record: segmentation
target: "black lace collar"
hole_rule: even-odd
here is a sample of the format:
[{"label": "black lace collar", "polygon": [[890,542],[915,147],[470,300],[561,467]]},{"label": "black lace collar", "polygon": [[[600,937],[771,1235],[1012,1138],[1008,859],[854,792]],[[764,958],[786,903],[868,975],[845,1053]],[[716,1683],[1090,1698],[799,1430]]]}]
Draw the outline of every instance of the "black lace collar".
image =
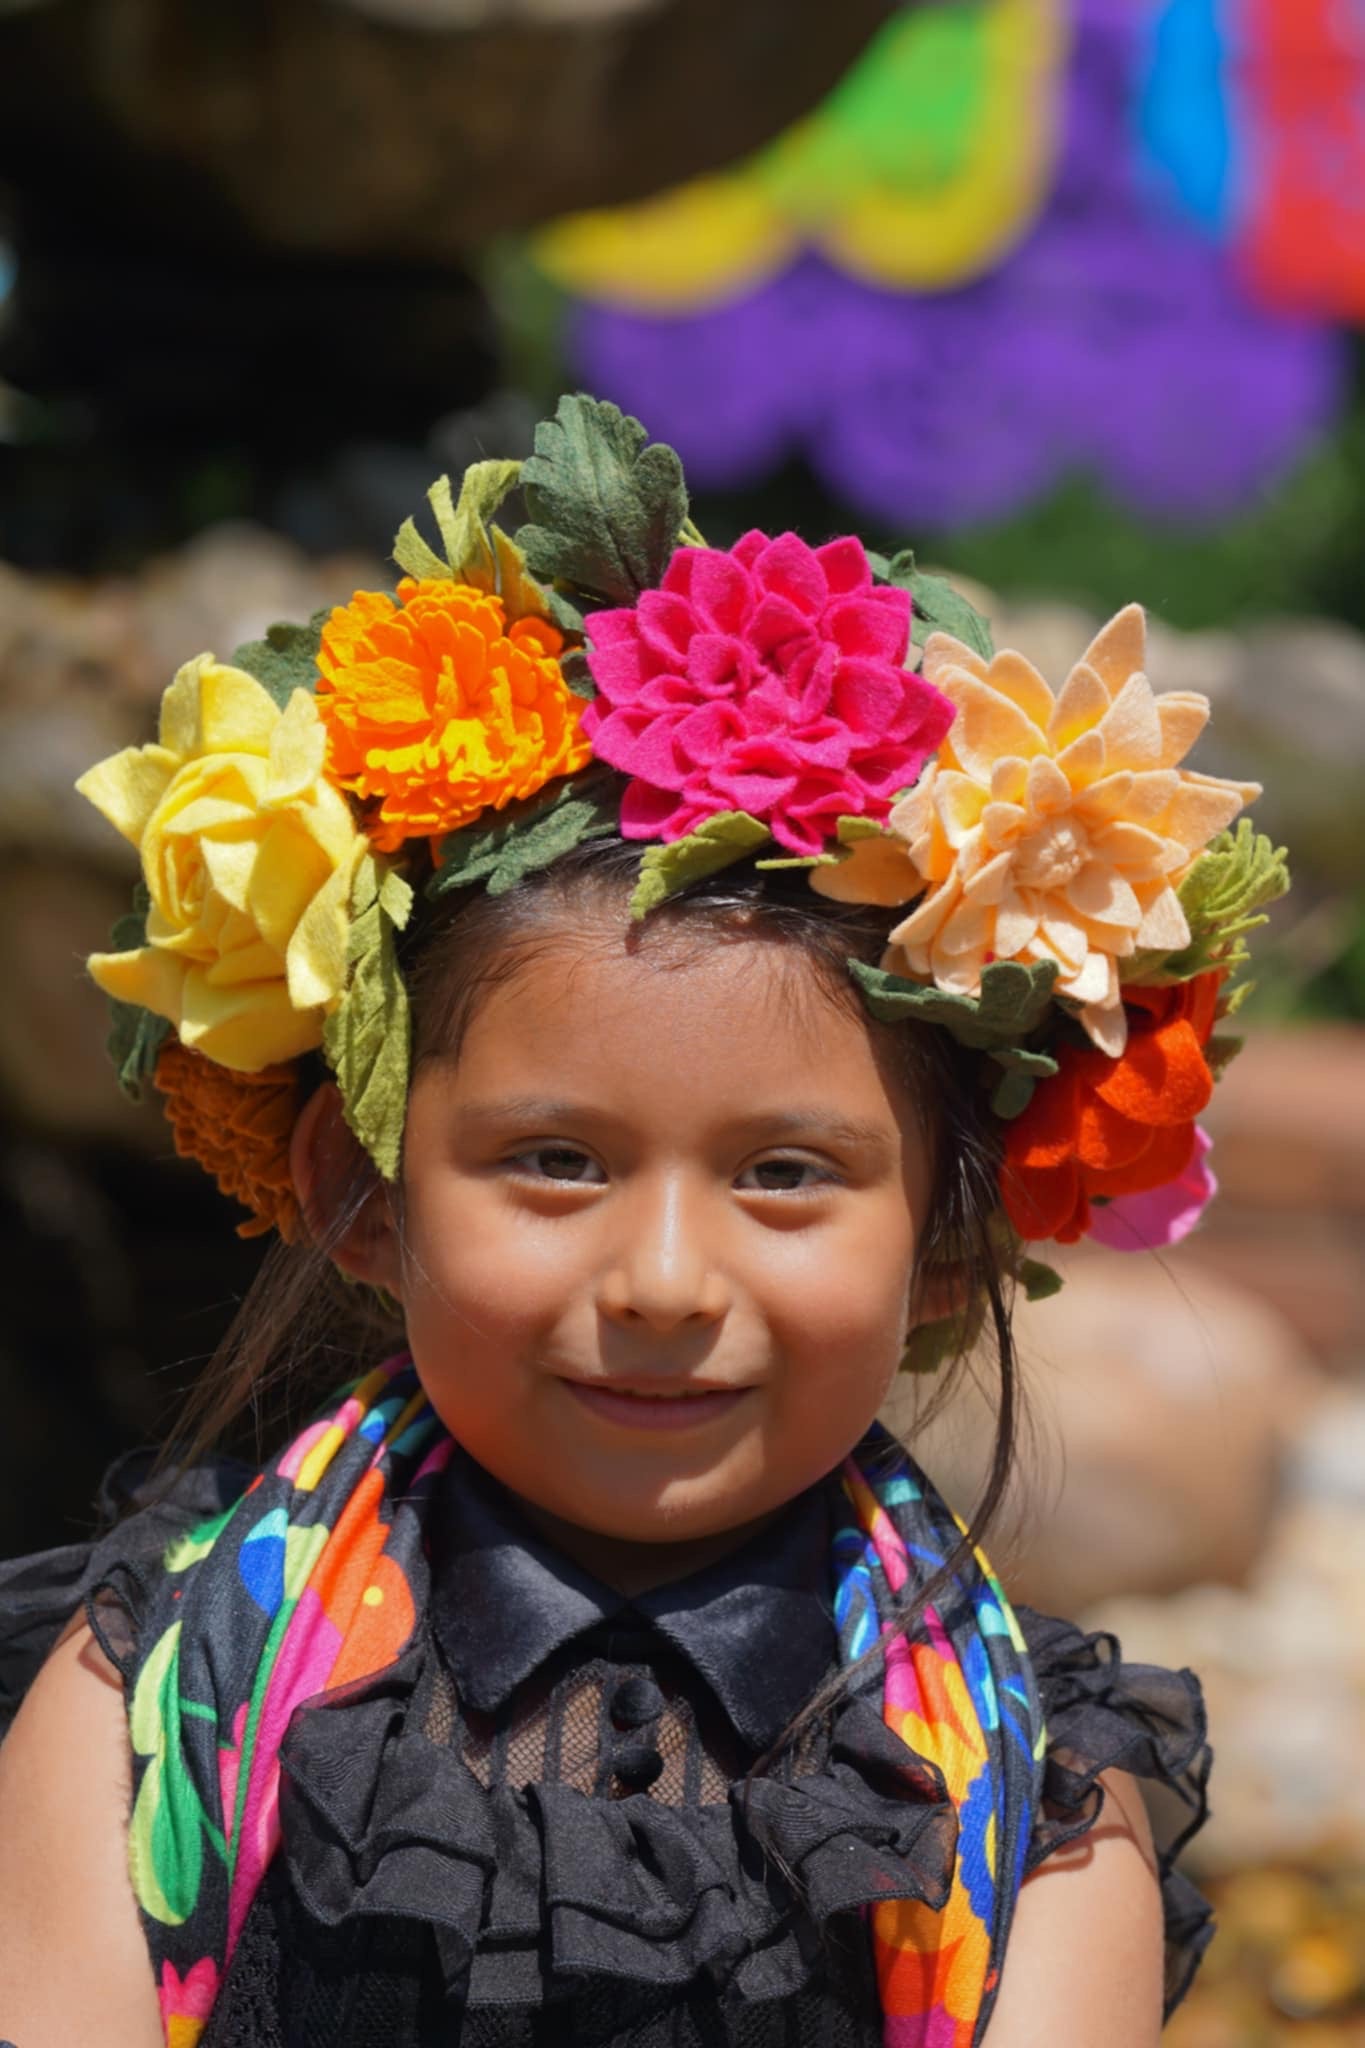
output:
[{"label": "black lace collar", "polygon": [[463,1697],[478,1711],[495,1712],[550,1655],[580,1635],[604,1628],[654,1632],[686,1657],[716,1696],[740,1736],[754,1749],[767,1748],[808,1700],[835,1663],[837,1649],[829,1587],[829,1515],[825,1486],[812,1487],[742,1547],[703,1570],[630,1599],[592,1578],[532,1529],[512,1495],[467,1455],[456,1451],[433,1512],[432,1625]]}]

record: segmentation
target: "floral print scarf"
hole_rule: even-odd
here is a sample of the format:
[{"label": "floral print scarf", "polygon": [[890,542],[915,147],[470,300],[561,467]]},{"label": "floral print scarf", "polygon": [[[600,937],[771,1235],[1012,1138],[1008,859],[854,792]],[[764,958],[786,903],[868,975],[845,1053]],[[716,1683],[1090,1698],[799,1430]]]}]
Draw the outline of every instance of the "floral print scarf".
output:
[{"label": "floral print scarf", "polygon": [[[308,1426],[227,1510],[171,1543],[151,1596],[128,1698],[136,1783],[129,1837],[130,1871],[153,1958],[167,2048],[195,2048],[207,2023],[252,1901],[279,1841],[280,1740],[299,1704],[380,1671],[395,1660],[413,1635],[429,1589],[424,1537],[428,1505],[453,1448],[405,1356],[378,1366]],[[893,1616],[941,1568],[961,1538],[960,1524],[893,1439],[879,1432],[842,1469],[847,1518],[834,1534],[833,1579],[841,1661],[849,1664],[884,1639],[883,1716],[890,1729],[940,1773],[959,1818],[952,1887],[943,1908],[900,1898],[869,1909],[887,2048],[970,2048],[982,2038],[995,1994],[1037,1800],[1045,1741],[1036,1688],[1017,1621],[980,1552],[907,1636]]]}]

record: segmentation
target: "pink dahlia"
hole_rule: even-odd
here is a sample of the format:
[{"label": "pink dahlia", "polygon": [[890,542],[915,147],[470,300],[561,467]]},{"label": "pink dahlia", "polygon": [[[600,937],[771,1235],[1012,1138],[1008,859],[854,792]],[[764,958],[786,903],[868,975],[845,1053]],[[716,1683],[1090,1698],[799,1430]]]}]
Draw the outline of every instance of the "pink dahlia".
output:
[{"label": "pink dahlia", "polygon": [[766,824],[776,840],[798,856],[822,852],[843,813],[884,819],[896,794],[911,786],[952,722],[953,708],[946,695],[904,667],[910,634],[911,600],[902,589],[874,585],[864,548],[851,536],[812,550],[792,532],[773,539],[751,530],[729,551],[683,547],[673,555],[660,588],[643,593],[636,607],[593,613],[586,620],[590,665],[599,694],[582,719],[595,755],[632,777],[622,801],[621,830],[626,838],[677,840],[720,811],[743,810]]}]

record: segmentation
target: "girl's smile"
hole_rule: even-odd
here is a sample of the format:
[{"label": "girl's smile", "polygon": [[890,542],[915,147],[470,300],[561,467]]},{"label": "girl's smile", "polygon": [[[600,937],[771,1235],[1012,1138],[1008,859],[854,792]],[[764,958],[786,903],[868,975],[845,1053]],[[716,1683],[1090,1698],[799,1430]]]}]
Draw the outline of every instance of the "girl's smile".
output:
[{"label": "girl's smile", "polygon": [[412,1352],[431,1400],[454,1435],[482,1464],[543,1514],[590,1540],[599,1570],[603,1543],[691,1546],[752,1525],[834,1467],[875,1417],[906,1340],[915,1249],[930,1189],[930,1162],[912,1101],[875,1025],[812,982],[808,966],[769,936],[698,944],[665,929],[632,948],[612,912],[577,935],[552,935],[530,963],[482,993],[455,1057],[429,1059],[413,1081],[400,1205],[379,1277],[401,1298]]}]

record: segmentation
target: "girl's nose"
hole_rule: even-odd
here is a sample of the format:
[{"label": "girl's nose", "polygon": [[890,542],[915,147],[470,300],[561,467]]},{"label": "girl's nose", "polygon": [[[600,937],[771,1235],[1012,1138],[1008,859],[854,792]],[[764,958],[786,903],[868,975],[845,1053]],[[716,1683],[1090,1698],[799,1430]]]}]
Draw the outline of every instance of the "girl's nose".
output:
[{"label": "girl's nose", "polygon": [[689,1198],[678,1182],[670,1181],[653,1189],[636,1189],[619,1211],[620,1235],[599,1282],[599,1306],[611,1320],[621,1323],[639,1323],[662,1335],[689,1323],[704,1324],[720,1320],[730,1304],[730,1288],[714,1257],[702,1200]]}]

